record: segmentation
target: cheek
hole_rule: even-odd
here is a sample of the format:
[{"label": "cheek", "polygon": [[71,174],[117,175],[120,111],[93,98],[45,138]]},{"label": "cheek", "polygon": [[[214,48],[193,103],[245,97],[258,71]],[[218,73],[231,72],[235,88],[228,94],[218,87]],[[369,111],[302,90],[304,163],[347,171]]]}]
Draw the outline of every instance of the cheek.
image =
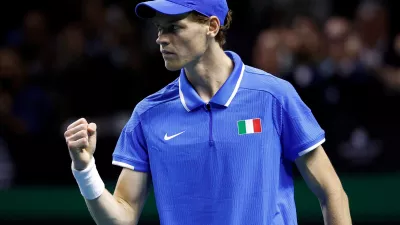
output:
[{"label": "cheek", "polygon": [[181,35],[182,39],[181,39],[183,43],[181,44],[187,48],[191,50],[197,50],[203,48],[204,48],[205,44],[206,35],[202,32],[205,32],[199,28],[196,28],[187,30]]},{"label": "cheek", "polygon": [[186,49],[187,54],[194,57],[194,56],[203,55],[207,47],[207,45],[205,37],[201,35],[192,35],[185,41],[184,45]]}]

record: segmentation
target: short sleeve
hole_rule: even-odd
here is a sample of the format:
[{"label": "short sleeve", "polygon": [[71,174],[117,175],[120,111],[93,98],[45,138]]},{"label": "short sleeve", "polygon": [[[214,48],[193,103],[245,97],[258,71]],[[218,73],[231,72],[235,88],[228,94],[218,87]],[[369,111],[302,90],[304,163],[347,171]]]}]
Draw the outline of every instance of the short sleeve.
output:
[{"label": "short sleeve", "polygon": [[150,172],[149,165],[149,160],[147,146],[143,131],[141,122],[135,110],[127,123],[124,127],[121,133],[117,142],[116,147],[113,153],[113,159],[112,164],[131,169],[137,171],[146,172]]},{"label": "short sleeve", "polygon": [[274,119],[279,128],[280,135],[284,158],[294,161],[298,157],[303,155],[311,151],[320,145],[325,141],[325,132],[320,126],[309,108],[302,100],[294,88],[290,83],[285,81],[286,84],[284,93],[277,101],[274,105]]}]

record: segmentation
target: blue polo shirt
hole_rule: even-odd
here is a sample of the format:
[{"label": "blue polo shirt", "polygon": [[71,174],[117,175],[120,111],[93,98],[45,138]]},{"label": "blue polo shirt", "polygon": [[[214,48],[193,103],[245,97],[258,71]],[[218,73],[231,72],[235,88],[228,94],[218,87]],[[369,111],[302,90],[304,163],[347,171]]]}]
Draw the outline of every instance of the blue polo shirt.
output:
[{"label": "blue polo shirt", "polygon": [[158,92],[144,99],[136,106],[130,119],[122,131],[113,154],[113,164],[151,174],[160,221],[162,225],[244,225],[292,225],[297,224],[292,173],[292,164],[296,158],[314,149],[325,141],[324,131],[320,127],[309,108],[303,102],[291,84],[285,81],[258,69],[245,65],[236,53],[228,51],[226,53],[234,62],[233,72],[208,104],[201,99],[188,80],[183,69],[177,79]]}]

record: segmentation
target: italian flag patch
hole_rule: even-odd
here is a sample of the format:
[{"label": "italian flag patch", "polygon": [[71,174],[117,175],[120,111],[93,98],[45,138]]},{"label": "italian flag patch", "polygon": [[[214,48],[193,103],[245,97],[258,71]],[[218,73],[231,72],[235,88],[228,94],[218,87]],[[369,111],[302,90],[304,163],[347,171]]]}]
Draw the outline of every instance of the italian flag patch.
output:
[{"label": "italian flag patch", "polygon": [[259,118],[253,118],[255,119],[241,120],[237,122],[238,127],[238,131],[239,135],[245,134],[260,133],[261,133],[261,119]]}]

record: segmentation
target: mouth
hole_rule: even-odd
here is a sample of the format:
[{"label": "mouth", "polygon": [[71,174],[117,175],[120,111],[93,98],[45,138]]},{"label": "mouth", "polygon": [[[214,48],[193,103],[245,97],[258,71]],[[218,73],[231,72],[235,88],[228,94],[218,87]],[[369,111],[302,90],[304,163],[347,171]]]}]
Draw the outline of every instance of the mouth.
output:
[{"label": "mouth", "polygon": [[164,55],[175,55],[175,53],[169,51],[163,50],[161,50],[161,53]]}]

